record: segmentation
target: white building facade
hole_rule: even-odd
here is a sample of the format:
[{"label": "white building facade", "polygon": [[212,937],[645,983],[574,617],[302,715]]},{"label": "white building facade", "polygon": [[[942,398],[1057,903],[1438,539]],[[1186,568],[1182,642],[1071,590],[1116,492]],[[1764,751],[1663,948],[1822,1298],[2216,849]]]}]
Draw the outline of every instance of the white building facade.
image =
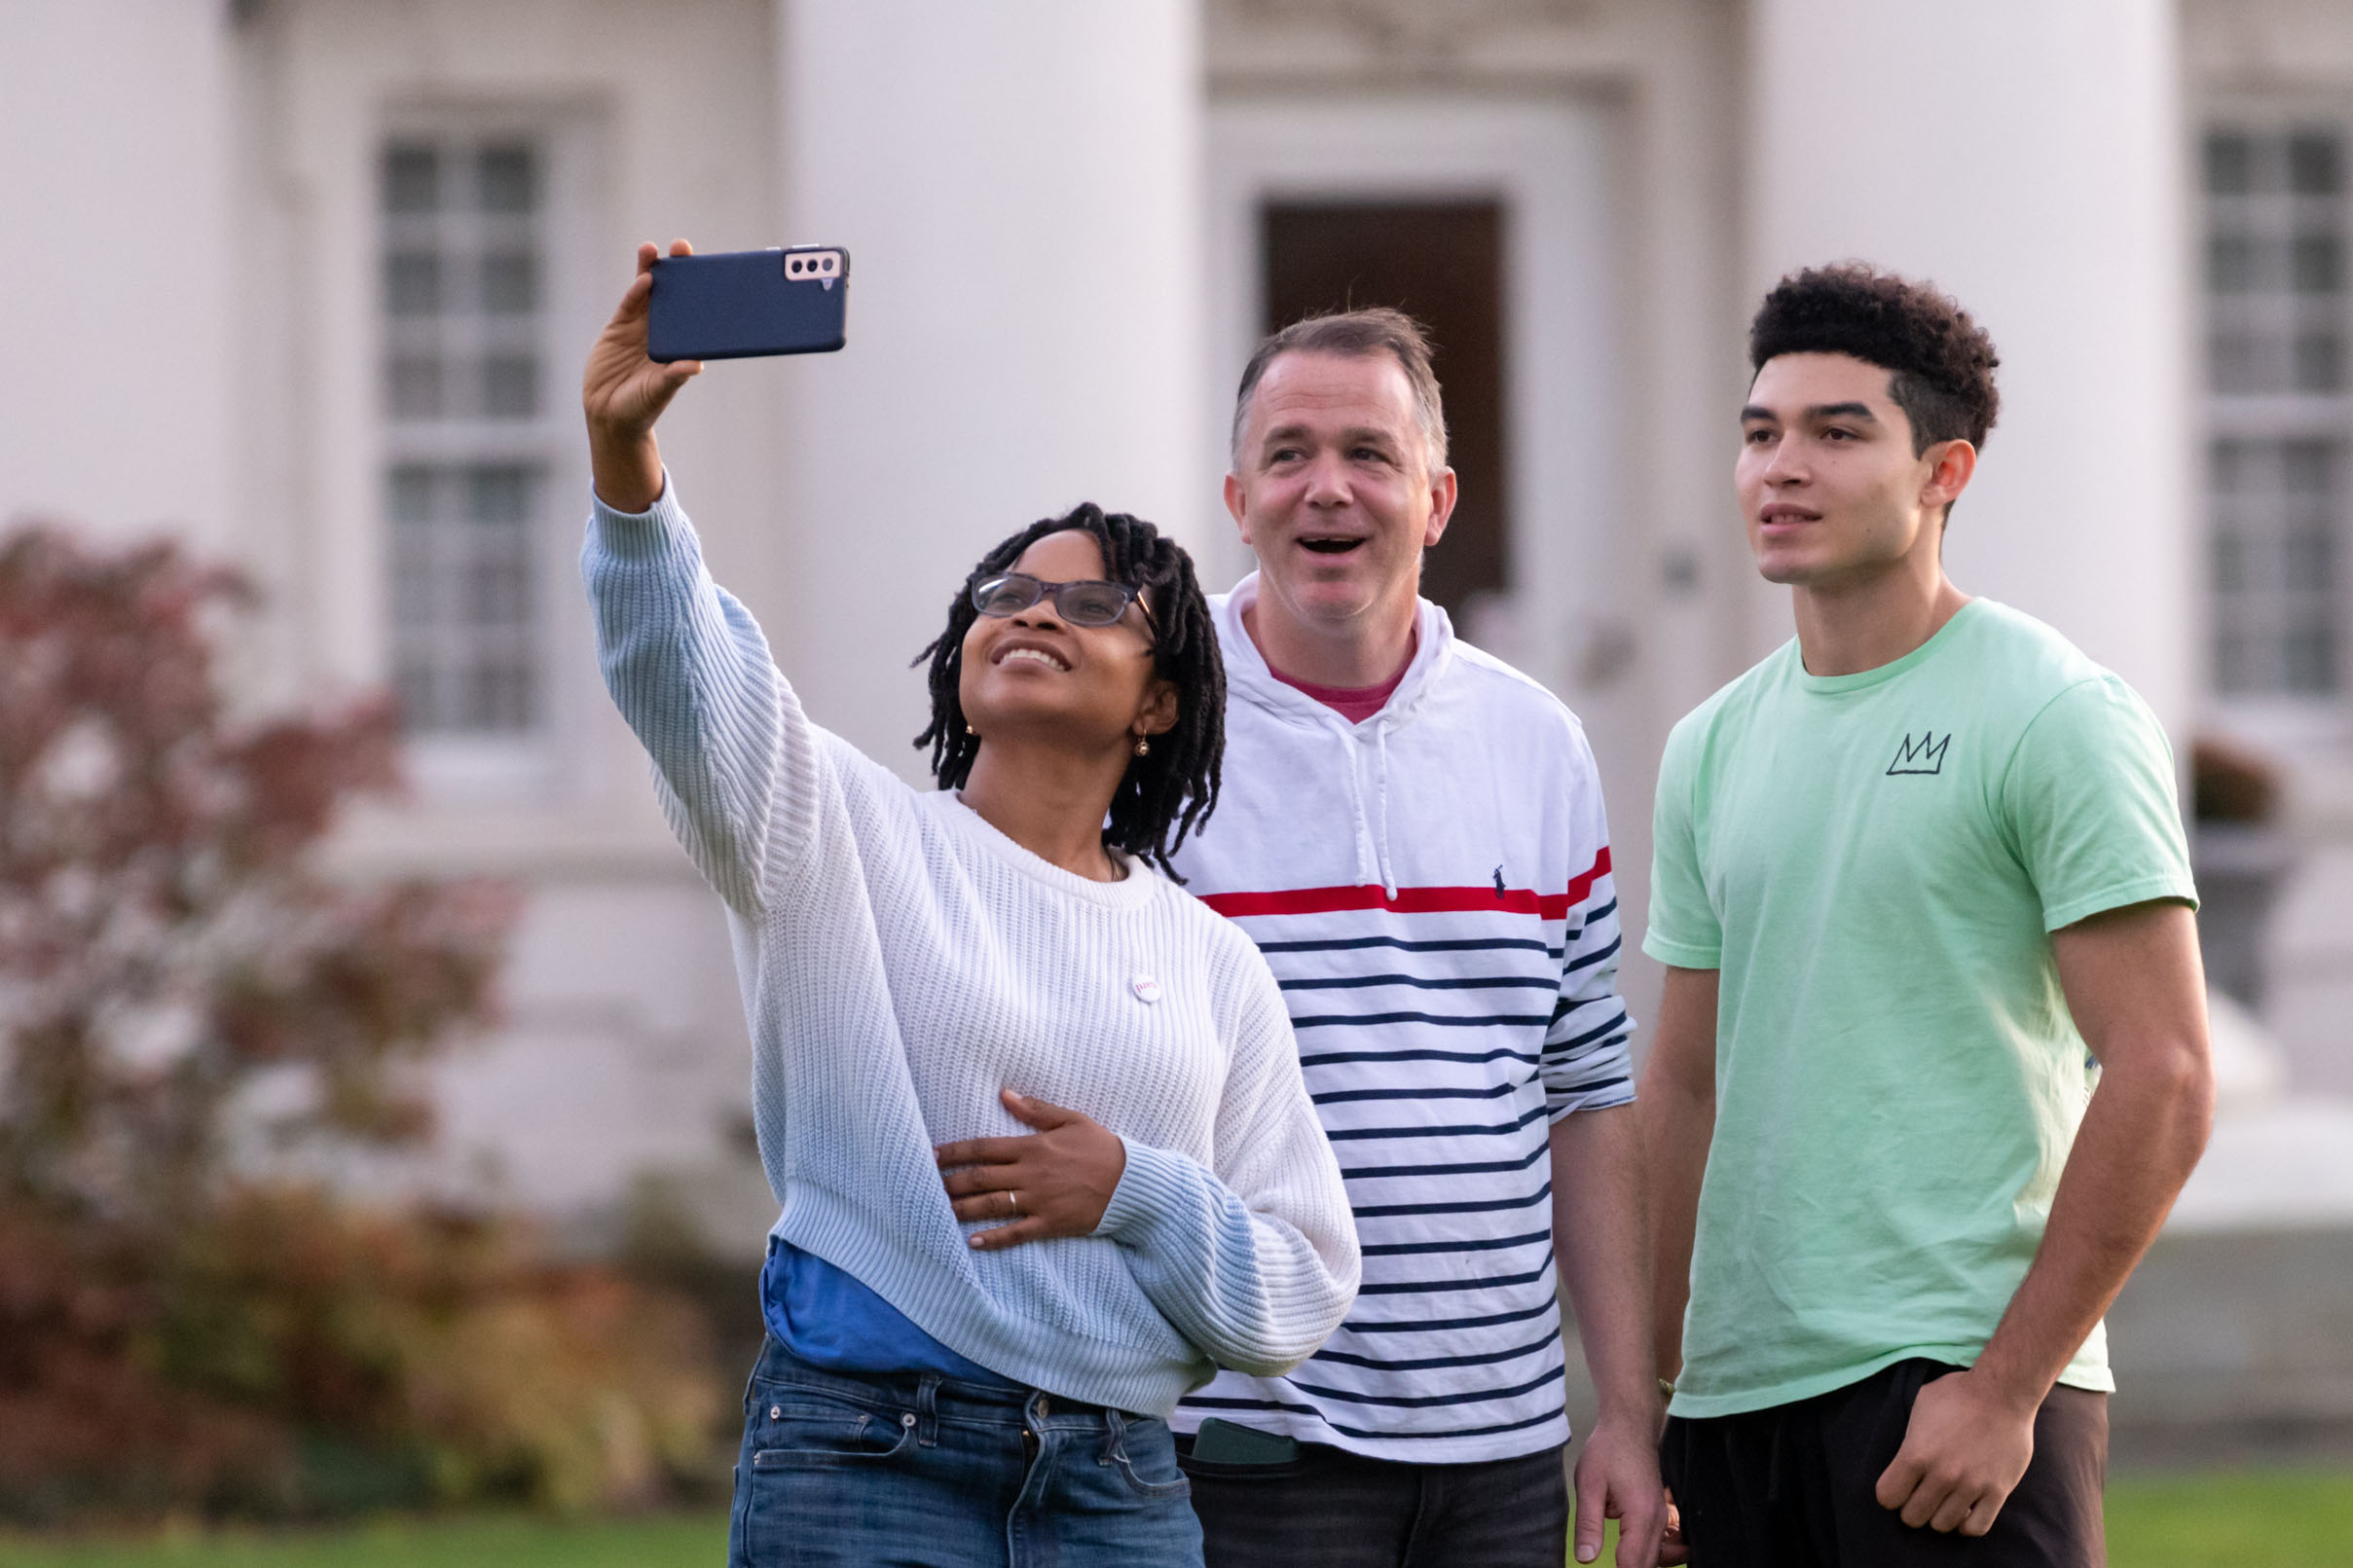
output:
[{"label": "white building facade", "polygon": [[[970,560],[1005,532],[1088,496],[1172,527],[1221,588],[1249,565],[1217,499],[1232,379],[1268,318],[1337,276],[1314,235],[1372,223],[1410,268],[1419,235],[1488,235],[1482,277],[1430,284],[1491,323],[1487,544],[1458,615],[1583,713],[1603,762],[1629,919],[1643,909],[1654,760],[1673,720],[1788,633],[1785,600],[1753,579],[1728,482],[1747,312],[1780,272],[1850,255],[1936,278],[1969,305],[2003,348],[2004,416],[1951,538],[1957,579],[2050,620],[2148,694],[2178,742],[2216,729],[2282,764],[2300,858],[2271,938],[2267,1018],[2297,1084],[2353,1095],[2353,12],[2333,0],[1991,0],[1950,9],[1839,0],[1016,0],[981,8],[923,0],[22,0],[0,11],[0,209],[17,374],[0,383],[0,516],[54,515],[117,537],[167,527],[253,570],[270,598],[238,668],[257,703],[389,683],[409,712],[414,798],[350,825],[340,851],[353,870],[497,874],[529,890],[498,1033],[450,1065],[444,1110],[449,1159],[553,1212],[594,1212],[649,1170],[742,1192],[749,1249],[765,1218],[728,1139],[744,1113],[747,1048],[722,918],[661,824],[638,751],[600,692],[572,565],[587,487],[574,378],[640,239],[690,236],[704,250],[825,240],[854,256],[849,350],[835,357],[713,366],[664,423],[664,447],[718,574],[752,605],[816,718],[911,774],[923,694],[909,669]],[[1657,976],[1634,959],[1627,985],[1646,1018]]]}]

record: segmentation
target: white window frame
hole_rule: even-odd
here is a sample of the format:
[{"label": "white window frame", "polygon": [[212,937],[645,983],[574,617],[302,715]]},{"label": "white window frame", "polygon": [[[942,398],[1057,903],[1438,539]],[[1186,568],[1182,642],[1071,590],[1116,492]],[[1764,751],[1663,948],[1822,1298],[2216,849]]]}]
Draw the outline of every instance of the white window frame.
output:
[{"label": "white window frame", "polygon": [[[542,477],[533,499],[531,573],[535,709],[531,728],[501,733],[411,732],[404,742],[411,780],[425,799],[447,803],[541,798],[555,792],[571,774],[587,716],[582,681],[574,679],[585,627],[576,576],[576,526],[585,509],[586,452],[574,390],[587,341],[578,324],[596,319],[597,200],[594,122],[587,114],[557,105],[435,102],[398,106],[382,115],[367,150],[366,187],[369,206],[370,401],[374,430],[370,499],[375,525],[383,668],[388,679],[394,670],[393,542],[389,476],[403,462],[520,461],[535,464]],[[409,138],[438,142],[508,138],[530,142],[540,155],[540,297],[537,310],[538,403],[533,418],[512,420],[398,420],[391,416],[388,383],[389,315],[384,275],[387,235],[382,194],[385,155],[392,145]]]},{"label": "white window frame", "polygon": [[[2211,635],[2200,653],[2214,711],[2227,728],[2252,740],[2289,751],[2338,745],[2353,737],[2353,103],[2342,96],[2227,96],[2208,101],[2195,122],[2188,164],[2194,214],[2195,342],[2199,367],[2198,520],[2199,556],[2210,607],[2220,605],[2213,580],[2214,481],[2211,456],[2218,442],[2235,438],[2271,442],[2307,438],[2337,442],[2344,453],[2340,483],[2346,486],[2333,546],[2338,610],[2337,689],[2330,694],[2227,691],[2221,688]],[[2221,130],[2271,136],[2312,125],[2333,128],[2342,138],[2346,184],[2343,256],[2348,285],[2339,294],[2346,360],[2344,383],[2334,393],[2226,393],[2216,389],[2209,342],[2213,323],[2205,156],[2208,135]]]}]

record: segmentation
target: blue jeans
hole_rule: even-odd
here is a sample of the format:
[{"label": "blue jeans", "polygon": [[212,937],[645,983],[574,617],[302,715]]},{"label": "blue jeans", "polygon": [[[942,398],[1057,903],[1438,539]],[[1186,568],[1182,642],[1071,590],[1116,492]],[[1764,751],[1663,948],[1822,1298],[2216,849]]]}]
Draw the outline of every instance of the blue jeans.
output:
[{"label": "blue jeans", "polygon": [[1166,1423],[1023,1389],[994,1389],[935,1374],[851,1375],[810,1367],[770,1338],[749,1383],[730,1530],[730,1568],[1081,1568],[1098,1564],[1142,1568],[1201,1568],[1201,1536]]}]

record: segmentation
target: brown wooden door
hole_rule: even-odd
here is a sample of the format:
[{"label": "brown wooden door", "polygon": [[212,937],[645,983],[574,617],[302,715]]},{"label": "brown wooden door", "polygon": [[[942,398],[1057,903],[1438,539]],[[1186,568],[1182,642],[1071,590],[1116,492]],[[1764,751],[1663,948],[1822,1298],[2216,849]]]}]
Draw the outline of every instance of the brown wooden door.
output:
[{"label": "brown wooden door", "polygon": [[1305,316],[1347,308],[1390,306],[1415,316],[1432,335],[1450,432],[1450,462],[1458,476],[1459,499],[1447,534],[1424,558],[1422,593],[1458,616],[1470,595],[1505,590],[1509,573],[1504,395],[1500,206],[1492,201],[1430,203],[1268,203],[1261,215],[1268,332]]}]

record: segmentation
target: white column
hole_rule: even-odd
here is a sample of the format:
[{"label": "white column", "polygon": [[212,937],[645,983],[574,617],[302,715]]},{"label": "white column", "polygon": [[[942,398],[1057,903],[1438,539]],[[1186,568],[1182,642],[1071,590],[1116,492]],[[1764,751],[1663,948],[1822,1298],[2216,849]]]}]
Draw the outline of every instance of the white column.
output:
[{"label": "white column", "polygon": [[115,533],[180,524],[216,549],[225,541],[235,429],[230,353],[229,121],[230,25],[225,5],[166,0],[14,0],[0,8],[0,61],[8,61],[6,91],[0,91],[0,205],[8,238],[0,248],[0,299],[7,312],[9,372],[0,384],[0,520],[37,513]]},{"label": "white column", "polygon": [[[1755,295],[1792,267],[1856,256],[1942,284],[1991,332],[2000,352],[2003,409],[1974,482],[1953,516],[1946,561],[1959,586],[2040,616],[2133,683],[2180,739],[2201,680],[2192,440],[2187,373],[2192,318],[2186,269],[2175,9],[2167,0],[1973,0],[1969,5],[1889,4],[1887,0],[1761,0],[1752,7],[1748,281]],[[1784,609],[1761,627],[1768,643],[1787,635]]]},{"label": "white column", "polygon": [[981,7],[945,0],[779,0],[785,223],[791,240],[843,243],[853,255],[847,350],[790,365],[784,406],[790,582],[771,585],[758,608],[813,716],[909,775],[921,764],[908,743],[926,712],[921,676],[905,666],[941,626],[950,597],[984,549],[1032,521],[1089,498],[1189,534],[1213,516],[1219,475],[1198,471],[1198,196],[1202,105],[1195,0],[1004,0]]}]

